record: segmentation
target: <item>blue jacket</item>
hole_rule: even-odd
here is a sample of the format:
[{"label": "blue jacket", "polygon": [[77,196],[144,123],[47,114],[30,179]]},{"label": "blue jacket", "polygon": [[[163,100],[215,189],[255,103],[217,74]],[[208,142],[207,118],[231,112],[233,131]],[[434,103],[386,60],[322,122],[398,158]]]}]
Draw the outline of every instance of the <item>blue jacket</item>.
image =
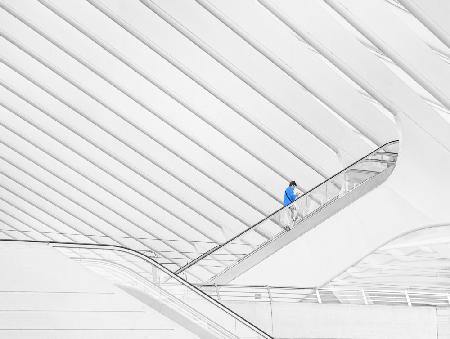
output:
[{"label": "blue jacket", "polygon": [[295,202],[296,196],[294,192],[294,187],[292,186],[288,186],[290,187],[287,187],[284,193],[284,206],[291,204],[294,200]]}]

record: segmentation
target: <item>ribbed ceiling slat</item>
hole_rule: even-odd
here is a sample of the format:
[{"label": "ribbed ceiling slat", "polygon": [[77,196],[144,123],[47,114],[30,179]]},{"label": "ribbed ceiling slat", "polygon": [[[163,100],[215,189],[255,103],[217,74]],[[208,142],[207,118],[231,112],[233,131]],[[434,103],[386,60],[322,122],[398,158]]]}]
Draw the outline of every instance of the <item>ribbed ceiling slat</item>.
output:
[{"label": "ribbed ceiling slat", "polygon": [[[445,101],[429,94],[446,86],[436,66],[447,68],[448,48],[417,20],[432,28],[433,4],[426,4],[426,13],[418,16],[414,1],[400,1],[414,10],[413,15],[400,5],[376,0],[372,3],[377,19],[364,22],[368,5],[351,0],[304,1],[134,0],[79,0],[75,1],[33,0],[24,1],[0,0],[0,236],[7,238],[116,243],[155,254],[158,260],[174,270],[209,249],[248,227],[279,207],[288,181],[294,179],[304,192],[341,169],[343,165],[362,156],[379,144],[398,137],[393,114],[397,111],[419,110],[430,115],[436,110],[446,116]],[[199,280],[225,265],[224,258],[214,257],[207,267],[199,267],[195,273]],[[273,224],[236,246],[250,246],[273,231]],[[417,68],[420,56],[411,52],[419,45],[427,60],[440,60],[421,69]],[[326,3],[352,6],[352,12],[340,13]],[[383,11],[400,19],[383,24]],[[402,36],[408,37],[408,46],[392,44]],[[387,37],[392,27],[396,35]]]},{"label": "ribbed ceiling slat", "polygon": [[[348,128],[310,94],[303,89],[300,85],[254,49],[221,24],[218,20],[211,16],[204,8],[193,2],[171,2],[148,0],[144,0],[143,3],[181,33],[218,62],[230,72],[243,81],[269,103],[307,129],[316,137],[331,148],[336,149],[335,145],[339,145],[340,150],[350,155],[371,150],[369,146],[364,139],[360,138]],[[211,28],[208,31],[201,28],[205,25]],[[324,126],[329,126],[325,130]]]},{"label": "ribbed ceiling slat", "polygon": [[357,89],[342,81],[342,75],[333,70],[323,57],[306,43],[299,43],[298,37],[294,36],[287,27],[256,2],[246,1],[239,2],[233,1],[203,0],[196,1],[203,6],[248,43],[263,54],[296,79],[308,90],[343,117],[369,139],[374,140],[378,144],[382,144],[389,140],[395,139],[396,131],[390,120],[378,112],[364,97]]},{"label": "ribbed ceiling slat", "polygon": [[[425,44],[421,39],[417,37],[417,34],[404,25],[398,25],[399,18],[388,4],[382,0],[376,0],[362,6],[361,2],[350,0],[346,0],[343,2],[339,0],[327,0],[328,4],[341,13],[356,28],[376,45],[408,74],[446,107],[450,108],[450,98],[448,94],[448,89],[450,86],[450,68],[448,64]],[[382,19],[386,21],[382,25],[380,22]],[[382,40],[378,36],[383,36]],[[401,45],[397,41],[402,41]],[[377,32],[376,35],[371,32]]]},{"label": "ribbed ceiling slat", "polygon": [[[294,123],[283,115],[272,106],[266,102],[256,93],[246,86],[208,56],[197,49],[186,39],[172,29],[157,17],[144,17],[140,14],[128,22],[123,19],[131,19],[130,7],[119,13],[123,18],[108,9],[101,9],[114,20],[125,30],[137,38],[148,47],[166,60],[180,72],[176,72],[167,65],[160,65],[165,68],[160,80],[163,84],[166,80],[172,87],[180,81],[194,81],[229,107],[234,109],[243,116],[251,117],[255,114],[259,118],[252,118],[251,122],[258,125],[258,121],[264,118],[264,114],[270,113],[278,119],[267,118],[267,126],[274,128],[279,120],[285,121],[286,132],[280,136],[295,134],[298,138],[310,144],[310,149],[301,150],[307,152],[312,152],[317,141],[306,133]],[[191,97],[198,98],[197,92],[187,93]],[[164,36],[152,34],[152,32],[164,32]],[[168,38],[174,39],[174,43],[167,45]],[[213,114],[212,110],[206,110],[203,114]],[[245,111],[240,110],[240,106],[249,108]],[[182,91],[190,90],[187,85]],[[233,130],[228,134],[232,135],[237,132]],[[174,55],[178,55],[181,59],[176,59]],[[250,136],[247,142],[253,141]],[[150,25],[156,25],[153,30]],[[152,72],[158,72],[159,64],[157,69]],[[332,152],[329,158],[333,159]],[[305,141],[304,137],[310,138]],[[204,79],[211,79],[210,81]]]},{"label": "ribbed ceiling slat", "polygon": [[418,20],[432,32],[439,39],[450,49],[450,24],[448,20],[448,16],[450,12],[450,6],[448,2],[437,0],[429,0],[425,2],[418,0],[397,0],[402,4],[416,16]]},{"label": "ribbed ceiling slat", "polygon": [[[220,193],[220,190],[218,189],[214,190],[216,191],[216,194]],[[188,180],[184,179],[186,180],[182,180],[183,182],[187,183],[190,181]],[[222,201],[226,201],[226,199],[222,199]],[[158,152],[153,152],[153,154],[155,154]],[[97,108],[99,109],[103,109],[103,107],[101,108]],[[142,142],[139,144],[143,144]],[[147,141],[147,145],[148,147],[148,143]],[[37,55],[35,54],[34,54],[35,56]],[[48,66],[51,67],[51,66],[52,65]],[[161,160],[162,162],[164,161],[162,160]],[[180,170],[182,170],[181,168]]]}]

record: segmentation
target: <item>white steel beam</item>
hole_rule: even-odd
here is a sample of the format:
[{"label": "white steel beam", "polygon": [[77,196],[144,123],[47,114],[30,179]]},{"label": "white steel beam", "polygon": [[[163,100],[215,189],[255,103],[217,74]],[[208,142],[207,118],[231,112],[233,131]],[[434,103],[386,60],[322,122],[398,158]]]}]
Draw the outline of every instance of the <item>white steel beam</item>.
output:
[{"label": "white steel beam", "polygon": [[450,109],[450,68],[448,64],[412,31],[404,24],[385,1],[381,0],[374,0],[361,2],[356,0],[324,0],[327,3],[364,35],[386,55],[445,106]]},{"label": "white steel beam", "polygon": [[397,0],[406,8],[432,32],[448,47],[450,48],[450,3],[446,0]]},{"label": "white steel beam", "polygon": [[337,67],[361,86],[384,106],[399,118],[403,114],[407,116],[429,134],[445,148],[450,152],[450,130],[449,126],[432,108],[398,77],[391,71],[371,52],[365,47],[347,30],[337,21],[323,3],[312,0],[299,1],[289,0],[277,1],[257,0],[295,32],[318,50]]},{"label": "white steel beam", "polygon": [[[345,154],[347,158],[355,160],[374,147],[364,139],[355,134],[353,130],[336,118],[331,112],[302,88],[291,78],[242,40],[238,39],[218,21],[211,17],[209,13],[199,5],[188,2],[171,2],[156,0],[146,0],[141,2],[173,28],[221,65],[260,96],[266,102],[294,121],[300,124],[327,145],[337,151]],[[204,25],[210,26],[211,30],[205,30]]]},{"label": "white steel beam", "polygon": [[300,40],[285,26],[255,2],[245,1],[195,0],[199,3],[226,26],[306,89],[317,98],[356,128],[364,135],[379,145],[397,138],[397,134],[394,123],[382,113],[365,97],[360,88],[343,78],[341,73],[335,70],[330,63],[307,44]]}]

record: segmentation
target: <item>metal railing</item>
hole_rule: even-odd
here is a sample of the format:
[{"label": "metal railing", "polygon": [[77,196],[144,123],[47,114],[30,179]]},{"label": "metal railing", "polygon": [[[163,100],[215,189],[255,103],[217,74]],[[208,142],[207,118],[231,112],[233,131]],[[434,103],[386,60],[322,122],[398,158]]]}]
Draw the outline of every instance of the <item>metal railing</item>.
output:
[{"label": "metal railing", "polygon": [[195,266],[207,267],[217,273],[211,275],[210,279],[232,267],[259,249],[298,225],[303,221],[318,213],[324,208],[366,182],[394,167],[397,159],[398,151],[398,139],[387,143],[360,159],[300,196],[290,205],[279,209],[254,225],[238,234],[227,241],[214,247],[174,272],[179,274],[183,272],[190,273]]},{"label": "metal railing", "polygon": [[150,257],[135,250],[115,245],[29,240],[0,239],[0,242],[15,242],[46,245],[56,248],[68,257],[84,264],[98,273],[118,284],[137,289],[152,298],[186,316],[217,338],[238,338],[271,339],[272,337],[197,287],[189,283],[160,264]]},{"label": "metal railing", "polygon": [[[155,251],[151,249],[161,243],[161,239],[153,237],[137,236],[121,236],[117,235],[113,238],[109,236],[100,234],[79,233],[74,231],[70,232],[61,232],[53,230],[35,229],[24,226],[20,228],[10,226],[5,223],[0,223],[0,237],[7,235],[9,239],[22,240],[28,240],[70,242],[92,244],[102,244],[122,246],[132,249],[153,259],[172,271],[174,271],[180,267],[182,263],[186,261],[186,257],[191,258],[197,257],[201,252],[196,250],[196,248],[207,248],[218,244],[217,242],[194,239],[164,239],[165,243],[170,243],[177,246],[186,248],[178,250],[168,248]],[[197,280],[202,282],[202,276],[211,272],[199,272]]]},{"label": "metal railing", "polygon": [[347,286],[316,288],[279,287],[267,286],[226,285],[200,285],[198,286],[212,297],[222,302],[235,301],[244,302],[269,302],[330,304],[343,304],[401,306],[419,306],[450,307],[450,289],[431,287],[426,289],[403,286],[382,287],[378,286],[359,286],[355,287]]}]

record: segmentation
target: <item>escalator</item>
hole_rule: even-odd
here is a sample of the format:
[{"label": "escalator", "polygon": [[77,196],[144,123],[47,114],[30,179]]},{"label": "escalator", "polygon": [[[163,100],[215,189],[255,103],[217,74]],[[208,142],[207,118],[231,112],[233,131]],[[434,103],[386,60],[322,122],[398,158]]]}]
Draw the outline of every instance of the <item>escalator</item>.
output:
[{"label": "escalator", "polygon": [[207,268],[213,273],[203,282],[207,284],[226,284],[256,265],[286,245],[318,225],[385,181],[393,171],[397,160],[398,152],[398,140],[385,144],[352,164],[302,195],[290,205],[279,209],[253,226],[238,234],[222,244],[218,245],[176,271],[177,274],[184,274],[188,280],[192,270],[200,267]]},{"label": "escalator", "polygon": [[[200,337],[215,338],[272,338],[268,334],[209,295],[209,290],[204,291],[196,287],[206,284],[220,285],[225,284],[265,259],[306,232],[312,229],[380,184],[390,175],[396,163],[398,151],[398,141],[393,141],[382,146],[307,192],[288,207],[279,209],[258,223],[223,243],[215,247],[176,271],[171,271],[143,252],[112,244],[82,244],[74,242],[11,240],[46,245],[56,248],[69,258],[86,266],[105,278],[112,281],[130,295],[195,333]],[[200,281],[198,271],[207,272],[208,276]]]},{"label": "escalator", "polygon": [[37,246],[49,246],[57,250],[72,260],[86,267],[97,274],[110,281],[134,298],[175,322],[201,338],[229,338],[268,339],[272,337],[210,296],[164,267],[153,259],[134,250],[119,246],[112,245],[92,244],[46,241],[6,240],[2,239],[3,243],[14,243]]}]

